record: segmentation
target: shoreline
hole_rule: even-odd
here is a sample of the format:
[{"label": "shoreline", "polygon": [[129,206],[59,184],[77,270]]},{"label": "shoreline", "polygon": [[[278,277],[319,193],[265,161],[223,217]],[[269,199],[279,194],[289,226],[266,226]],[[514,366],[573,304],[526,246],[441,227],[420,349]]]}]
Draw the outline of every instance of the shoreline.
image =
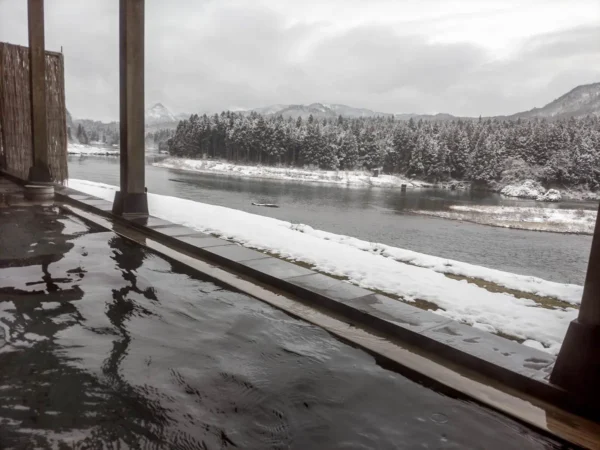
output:
[{"label": "shoreline", "polygon": [[167,157],[164,161],[152,163],[155,167],[199,173],[224,175],[239,178],[249,178],[287,181],[320,183],[347,187],[362,187],[401,188],[404,184],[407,189],[427,189],[468,190],[470,183],[453,180],[445,182],[435,183],[393,175],[382,174],[378,176],[372,176],[370,172],[365,170],[331,171],[316,169],[308,169],[289,167],[242,165],[220,160],[199,160],[171,157]]},{"label": "shoreline", "polygon": [[[466,191],[470,190],[486,192],[497,194],[509,199],[531,200],[546,204],[564,201],[600,201],[600,193],[583,190],[565,189],[560,192],[563,197],[559,200],[537,200],[527,193],[523,195],[512,195],[501,192],[508,186],[501,185],[491,186],[474,186],[470,181],[452,180],[434,183],[422,180],[396,175],[381,174],[376,177],[366,170],[330,171],[318,169],[306,169],[302,168],[238,164],[226,161],[216,160],[199,160],[167,156],[163,161],[152,163],[155,167],[199,173],[224,175],[239,178],[248,178],[303,182],[310,182],[352,187],[365,187],[400,188],[405,184],[407,189],[432,189]],[[516,184],[526,184],[528,180]],[[556,191],[551,188],[546,191]]]},{"label": "shoreline", "polygon": [[120,156],[120,149],[108,146],[109,145],[90,145],[73,143],[69,143],[67,150],[67,156],[74,156],[76,155],[81,156]]},{"label": "shoreline", "polygon": [[[531,200],[543,203],[559,203],[563,201],[576,201],[587,202],[600,200],[600,193],[582,189],[564,188],[560,192],[561,200],[540,200],[533,197],[529,193],[510,195],[506,189],[514,185],[474,186],[471,182],[459,180],[451,180],[434,183],[422,180],[409,178],[399,175],[381,174],[375,177],[367,170],[335,170],[307,169],[292,167],[249,165],[238,164],[226,161],[216,160],[202,160],[174,157],[166,155],[160,155],[165,156],[164,160],[152,163],[154,167],[208,174],[215,174],[239,178],[249,178],[286,181],[318,183],[350,187],[362,187],[401,188],[405,184],[407,189],[432,189],[466,191],[471,190],[498,194],[509,199]],[[69,144],[68,156],[104,156],[108,157],[119,156],[121,150],[78,144]],[[516,183],[515,187],[526,184],[529,180]],[[554,187],[546,191],[557,191]]]}]

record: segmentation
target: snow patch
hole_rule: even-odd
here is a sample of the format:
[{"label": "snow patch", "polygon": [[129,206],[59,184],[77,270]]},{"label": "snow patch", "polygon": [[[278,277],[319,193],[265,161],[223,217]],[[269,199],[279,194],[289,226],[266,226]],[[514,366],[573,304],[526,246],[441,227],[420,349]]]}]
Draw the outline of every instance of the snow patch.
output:
[{"label": "snow patch", "polygon": [[369,252],[387,257],[396,261],[433,270],[436,272],[483,280],[511,289],[544,297],[555,298],[576,305],[580,303],[583,291],[582,286],[548,281],[537,277],[516,274],[458,261],[420,253],[379,243],[370,242],[347,236],[314,229],[308,225],[300,224],[293,224],[293,229],[324,240],[336,242]]},{"label": "snow patch", "polygon": [[501,194],[507,196],[514,197],[531,199],[535,199],[544,194],[545,190],[539,183],[533,180],[526,180],[521,183],[514,185],[508,185],[501,189]]},{"label": "snow patch", "polygon": [[555,189],[551,189],[546,192],[546,193],[540,195],[535,199],[538,201],[553,202],[557,202],[562,200],[562,197],[561,192]]},{"label": "snow patch", "polygon": [[593,234],[596,218],[596,211],[580,209],[569,209],[525,207],[490,206],[471,206],[453,205],[446,211],[438,211],[416,210],[411,212],[423,215],[435,216],[446,219],[467,221],[485,225],[536,231],[543,231],[564,233]]},{"label": "snow patch", "polygon": [[[532,277],[524,277],[381,245],[368,243],[346,236],[336,235],[289,222],[256,215],[228,208],[200,203],[189,200],[148,193],[149,207],[153,215],[207,233],[228,238],[245,246],[272,253],[293,261],[301,261],[324,273],[346,278],[354,284],[398,296],[408,302],[420,299],[431,302],[442,308],[434,312],[449,318],[487,330],[500,332],[525,340],[532,340],[541,343],[546,351],[557,354],[569,324],[577,315],[577,308],[541,308],[534,300],[519,298],[506,293],[491,292],[465,280],[452,279],[441,273],[451,271],[494,279],[502,283],[542,293],[551,293],[575,304],[582,287],[553,283]],[[89,181],[70,179],[69,186],[82,192],[112,201],[117,187]]]},{"label": "snow patch", "polygon": [[546,351],[546,349],[540,342],[533,340],[529,339],[531,340],[527,340],[522,343],[524,345],[538,350],[545,351]]},{"label": "snow patch", "polygon": [[549,189],[547,192],[539,182],[532,180],[526,180],[519,184],[508,185],[501,189],[500,193],[505,196],[530,199],[547,202],[556,202],[562,200],[562,196],[559,190],[555,189]]}]

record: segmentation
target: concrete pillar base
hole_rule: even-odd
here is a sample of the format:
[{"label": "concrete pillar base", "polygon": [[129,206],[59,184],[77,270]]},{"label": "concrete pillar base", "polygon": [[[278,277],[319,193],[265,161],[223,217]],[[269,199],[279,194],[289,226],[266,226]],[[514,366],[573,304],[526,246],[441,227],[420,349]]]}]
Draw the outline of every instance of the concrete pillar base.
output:
[{"label": "concrete pillar base", "polygon": [[598,355],[600,348],[600,325],[584,324],[577,319],[571,322],[567,332],[560,352],[550,377],[550,382],[581,398],[588,405],[595,405],[594,409],[600,409],[600,359]]},{"label": "concrete pillar base", "polygon": [[53,200],[55,192],[54,189],[54,185],[44,185],[37,184],[33,185],[25,185],[24,197],[29,200],[36,201],[40,201]]},{"label": "concrete pillar base", "polygon": [[149,213],[146,193],[127,193],[123,194],[120,190],[115,193],[115,198],[113,204],[113,214],[124,216],[147,216]]},{"label": "concrete pillar base", "polygon": [[38,182],[43,183],[47,183],[52,182],[51,174],[47,165],[35,165],[29,168],[28,181],[34,183]]}]

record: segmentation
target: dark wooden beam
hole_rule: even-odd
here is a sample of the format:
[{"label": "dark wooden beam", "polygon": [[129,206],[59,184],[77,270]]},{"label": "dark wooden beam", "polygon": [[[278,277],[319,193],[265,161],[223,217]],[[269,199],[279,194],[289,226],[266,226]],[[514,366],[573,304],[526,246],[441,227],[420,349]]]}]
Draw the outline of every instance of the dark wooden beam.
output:
[{"label": "dark wooden beam", "polygon": [[45,37],[44,32],[44,0],[28,0],[28,20],[30,95],[32,150],[32,166],[29,172],[29,180],[33,182],[51,182],[51,177],[48,164],[46,89]]},{"label": "dark wooden beam", "polygon": [[113,209],[116,214],[125,215],[148,215],[147,197],[145,191],[145,138],[144,75],[144,0],[120,0],[120,118],[120,191],[116,194]]},{"label": "dark wooden beam", "polygon": [[599,207],[590,254],[582,299],[577,319],[573,320],[570,324],[551,375],[550,381],[579,397],[596,412],[600,412],[600,207]]}]

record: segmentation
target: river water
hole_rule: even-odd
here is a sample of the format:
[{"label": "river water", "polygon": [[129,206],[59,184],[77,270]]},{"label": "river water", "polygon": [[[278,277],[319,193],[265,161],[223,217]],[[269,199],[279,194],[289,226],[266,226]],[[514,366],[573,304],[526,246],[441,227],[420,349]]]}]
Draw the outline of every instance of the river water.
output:
[{"label": "river water", "polygon": [[[408,210],[445,210],[451,205],[460,204],[522,206],[541,206],[542,204],[529,200],[507,199],[497,194],[481,192],[438,190],[412,190],[402,193],[399,189],[339,187],[334,185],[273,180],[249,179],[179,171],[146,165],[146,182],[149,192],[179,197],[240,210],[297,223],[307,224],[318,229],[424,253],[520,274],[537,276],[552,281],[583,284],[592,236],[574,235],[506,229],[412,214]],[[69,177],[119,185],[119,159],[114,157],[87,157],[69,156]],[[546,206],[557,207],[595,208],[593,203],[564,203]],[[278,204],[279,208],[253,207],[252,202]]]}]

